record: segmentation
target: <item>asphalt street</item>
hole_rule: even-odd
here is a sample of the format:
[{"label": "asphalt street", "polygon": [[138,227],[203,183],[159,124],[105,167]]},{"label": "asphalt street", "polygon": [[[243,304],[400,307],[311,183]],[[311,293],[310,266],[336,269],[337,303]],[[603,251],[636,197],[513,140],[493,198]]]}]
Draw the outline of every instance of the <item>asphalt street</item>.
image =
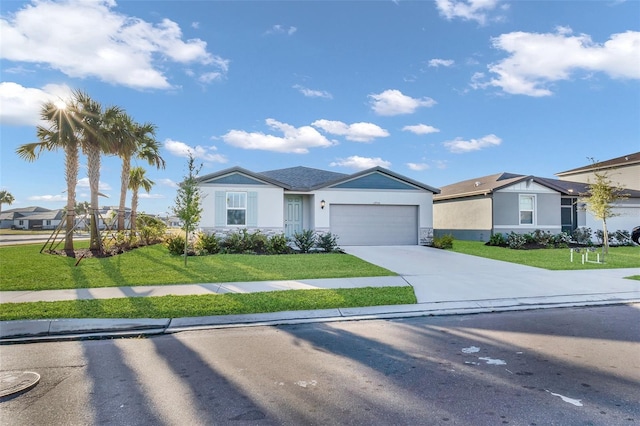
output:
[{"label": "asphalt street", "polygon": [[0,422],[3,426],[43,424],[87,425],[115,424],[120,425],[313,425],[441,425],[607,425],[638,424],[640,418],[640,304],[599,307],[554,309],[519,312],[202,330],[145,338],[48,342],[2,346],[2,370],[30,370],[42,375],[37,387],[0,402]]}]

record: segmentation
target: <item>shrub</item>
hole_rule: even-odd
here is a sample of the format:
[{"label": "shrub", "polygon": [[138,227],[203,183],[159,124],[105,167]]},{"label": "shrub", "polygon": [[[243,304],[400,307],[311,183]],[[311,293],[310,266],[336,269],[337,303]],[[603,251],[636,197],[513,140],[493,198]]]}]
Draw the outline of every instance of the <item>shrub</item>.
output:
[{"label": "shrub", "polygon": [[295,246],[299,249],[301,253],[308,253],[316,244],[316,233],[312,230],[309,229],[294,233],[292,240]]},{"label": "shrub", "polygon": [[236,254],[241,254],[247,252],[250,248],[250,242],[248,237],[248,233],[246,229],[242,229],[235,232],[228,234],[222,243],[223,250],[225,253]]},{"label": "shrub", "polygon": [[592,239],[591,241],[592,231],[589,227],[582,227],[581,228],[577,228],[572,232],[571,236],[573,241],[578,244],[592,245]]},{"label": "shrub", "polygon": [[503,247],[507,245],[506,241],[502,233],[494,233],[490,238],[488,244],[490,246],[501,246]]},{"label": "shrub", "polygon": [[200,254],[215,254],[219,252],[221,248],[220,243],[220,239],[215,233],[209,234],[203,232],[199,233],[196,241],[194,245],[195,251]]},{"label": "shrub", "polygon": [[569,233],[565,232],[561,232],[561,233],[555,235],[552,239],[552,244],[557,248],[566,248],[571,241],[571,237]]},{"label": "shrub", "polygon": [[615,246],[632,246],[633,244],[630,233],[626,230],[618,230],[608,235]]},{"label": "shrub", "polygon": [[136,223],[137,231],[145,245],[156,244],[162,242],[167,226],[161,219],[144,214],[139,214],[136,218]]},{"label": "shrub", "polygon": [[516,233],[512,231],[512,232],[508,234],[507,241],[507,245],[512,249],[522,249],[526,243],[527,240],[525,236],[521,234]]},{"label": "shrub", "polygon": [[318,236],[316,246],[321,249],[328,253],[339,251],[339,247],[338,246],[337,241],[339,237],[337,235],[330,233],[323,233]]},{"label": "shrub", "polygon": [[248,251],[258,254],[263,254],[266,252],[266,248],[268,241],[267,237],[259,231],[252,233],[247,233],[246,237],[248,241]]},{"label": "shrub", "polygon": [[165,244],[170,254],[175,255],[184,255],[185,241],[184,237],[181,235],[175,235],[170,237],[165,240]]},{"label": "shrub", "polygon": [[533,242],[542,246],[546,247],[550,245],[553,238],[553,236],[550,232],[536,229],[532,235]]},{"label": "shrub", "polygon": [[453,246],[454,237],[450,234],[446,234],[446,235],[435,237],[433,239],[433,244],[432,242],[433,247],[443,249],[451,249]]},{"label": "shrub", "polygon": [[282,254],[286,254],[290,253],[291,249],[288,245],[287,240],[284,234],[277,234],[279,235],[274,235],[269,238],[266,245],[266,253],[273,255]]}]

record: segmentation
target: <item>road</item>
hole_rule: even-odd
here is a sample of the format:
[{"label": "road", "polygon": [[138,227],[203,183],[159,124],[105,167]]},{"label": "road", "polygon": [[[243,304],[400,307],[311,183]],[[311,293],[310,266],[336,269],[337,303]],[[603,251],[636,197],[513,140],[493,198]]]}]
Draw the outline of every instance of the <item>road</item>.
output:
[{"label": "road", "polygon": [[271,327],[251,327],[193,331],[148,338],[41,343],[1,346],[1,371],[36,371],[43,377],[35,388],[0,403],[0,422],[3,426],[43,424],[76,425],[282,425],[499,425],[628,425],[640,423],[640,304],[576,309],[572,308],[459,316],[308,324]]}]

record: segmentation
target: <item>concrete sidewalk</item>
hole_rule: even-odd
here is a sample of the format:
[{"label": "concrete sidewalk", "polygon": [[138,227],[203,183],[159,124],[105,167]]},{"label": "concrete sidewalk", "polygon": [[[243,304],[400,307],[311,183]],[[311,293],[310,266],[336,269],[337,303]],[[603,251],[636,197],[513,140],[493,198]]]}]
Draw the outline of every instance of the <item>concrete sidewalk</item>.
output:
[{"label": "concrete sidewalk", "polygon": [[562,307],[589,306],[607,304],[640,303],[640,281],[624,278],[633,275],[640,275],[640,268],[567,271],[551,271],[418,246],[400,246],[396,247],[347,247],[348,253],[396,272],[398,276],[383,277],[196,284],[159,286],[122,287],[66,290],[0,292],[0,303],[141,297],[176,295],[239,293],[301,289],[318,289],[397,286],[412,286],[417,297],[417,304],[241,315],[183,318],[110,320],[106,319],[74,319],[0,322],[0,343],[4,343],[48,339],[72,339],[93,337],[169,333],[191,329],[256,325],[266,325],[436,315],[447,315]]}]

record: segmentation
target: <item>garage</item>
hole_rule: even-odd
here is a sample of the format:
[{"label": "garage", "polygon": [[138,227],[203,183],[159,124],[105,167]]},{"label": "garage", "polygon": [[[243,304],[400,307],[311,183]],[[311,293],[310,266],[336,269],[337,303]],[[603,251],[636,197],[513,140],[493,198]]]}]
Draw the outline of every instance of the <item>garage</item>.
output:
[{"label": "garage", "polygon": [[330,226],[331,232],[339,237],[338,242],[341,246],[356,245],[418,245],[418,206],[412,205],[365,205],[331,204],[330,209]]}]

